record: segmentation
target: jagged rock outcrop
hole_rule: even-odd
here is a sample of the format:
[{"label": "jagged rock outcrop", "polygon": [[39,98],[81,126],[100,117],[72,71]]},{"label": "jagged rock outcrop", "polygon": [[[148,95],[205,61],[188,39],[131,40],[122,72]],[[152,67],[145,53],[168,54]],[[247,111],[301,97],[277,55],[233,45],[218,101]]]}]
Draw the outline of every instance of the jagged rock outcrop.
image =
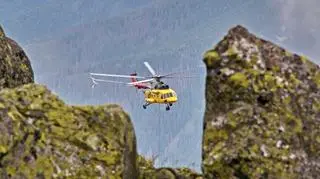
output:
[{"label": "jagged rock outcrop", "polygon": [[70,106],[66,104],[44,86],[36,84],[28,84],[12,89],[3,89],[0,93],[0,128],[1,132],[0,141],[0,178],[56,178],[54,177],[62,178],[67,176],[77,178],[92,178],[100,176],[103,178],[123,178],[130,179],[137,178],[137,161],[136,142],[134,130],[129,117],[119,106],[115,105],[87,106]]},{"label": "jagged rock outcrop", "polygon": [[0,139],[0,178],[60,178],[71,177],[76,178],[80,177],[89,178],[101,177],[134,179],[138,177],[136,142],[135,133],[129,116],[117,105],[83,106],[70,106],[66,104],[44,86],[39,84],[34,84],[34,80],[33,71],[28,58],[20,46],[13,40],[5,36],[4,32],[1,26],[0,27],[0,127],[1,132]]},{"label": "jagged rock outcrop", "polygon": [[207,67],[206,88],[206,106],[204,126],[203,145],[202,149],[203,155],[202,167],[205,178],[312,178],[320,177],[320,71],[319,66],[304,57],[289,52],[271,42],[258,38],[243,27],[239,25],[229,30],[226,36],[211,50],[207,51],[204,56],[204,61]]},{"label": "jagged rock outcrop", "polygon": [[34,74],[29,60],[24,51],[15,41],[8,37],[7,38],[3,29],[0,24],[0,90],[4,88],[13,88],[23,84],[32,83],[34,82]]},{"label": "jagged rock outcrop", "polygon": [[142,156],[139,156],[138,160],[139,170],[139,179],[203,179],[202,175],[190,169],[186,168],[155,168],[152,160],[147,159]]}]

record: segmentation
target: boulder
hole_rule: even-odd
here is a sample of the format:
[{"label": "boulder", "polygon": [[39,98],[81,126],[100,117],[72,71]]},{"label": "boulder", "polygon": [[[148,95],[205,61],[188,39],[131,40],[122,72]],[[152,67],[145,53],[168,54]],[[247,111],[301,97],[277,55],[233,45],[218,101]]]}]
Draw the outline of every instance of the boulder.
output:
[{"label": "boulder", "polygon": [[34,81],[34,74],[29,60],[23,49],[13,40],[5,35],[3,28],[2,28],[0,24],[0,90],[4,88],[13,88],[24,84],[33,83]]},{"label": "boulder", "polygon": [[20,87],[3,89],[0,93],[0,128],[1,132],[0,143],[0,178],[56,178],[75,177],[94,178],[98,177],[107,178],[119,178],[131,179],[138,178],[137,162],[136,141],[134,129],[129,116],[117,105],[81,106],[75,106],[67,105],[43,85],[33,84],[27,84]]},{"label": "boulder", "polygon": [[204,178],[315,178],[320,175],[320,73],[319,66],[303,56],[295,54],[269,41],[262,39],[251,33],[244,26],[238,25],[229,30],[227,34],[216,46],[205,53],[203,60],[207,67],[206,88],[205,96],[206,100],[202,152],[202,167]]}]

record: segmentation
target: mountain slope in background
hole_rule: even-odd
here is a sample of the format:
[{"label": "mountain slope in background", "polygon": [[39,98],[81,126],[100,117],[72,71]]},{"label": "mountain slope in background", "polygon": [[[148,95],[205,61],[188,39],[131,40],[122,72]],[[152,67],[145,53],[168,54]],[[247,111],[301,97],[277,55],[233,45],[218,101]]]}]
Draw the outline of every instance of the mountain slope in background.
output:
[{"label": "mountain slope in background", "polygon": [[290,52],[270,42],[249,33],[247,29],[241,26],[237,26],[229,30],[228,34],[212,49],[206,52],[204,59],[207,67],[206,88],[206,105],[202,151],[203,152],[202,165],[205,178],[230,178],[234,177],[249,178],[317,178],[320,174],[320,127],[320,67],[306,58]]}]

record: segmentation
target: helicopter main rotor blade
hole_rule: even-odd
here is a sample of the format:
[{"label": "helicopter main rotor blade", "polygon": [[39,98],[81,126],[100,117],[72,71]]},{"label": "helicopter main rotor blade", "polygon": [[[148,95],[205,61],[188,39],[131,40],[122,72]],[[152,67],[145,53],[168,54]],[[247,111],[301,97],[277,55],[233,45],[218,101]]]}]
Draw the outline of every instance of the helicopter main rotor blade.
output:
[{"label": "helicopter main rotor blade", "polygon": [[199,76],[165,76],[161,78],[171,78],[169,79],[178,78],[195,78]]},{"label": "helicopter main rotor blade", "polygon": [[137,76],[123,75],[112,74],[108,74],[96,73],[91,73],[89,74],[95,76],[99,76],[114,77],[129,78],[135,78],[144,79],[147,77]]},{"label": "helicopter main rotor blade", "polygon": [[142,83],[150,82],[154,80],[155,79],[146,79],[148,80],[143,80],[129,83],[126,84],[133,85],[134,85]]},{"label": "helicopter main rotor blade", "polygon": [[124,84],[128,85],[128,83],[117,81],[107,80],[95,78],[91,77],[91,78],[93,82],[93,83],[98,84],[96,83],[97,81],[102,82],[115,83],[120,84]]},{"label": "helicopter main rotor blade", "polygon": [[195,68],[186,70],[183,71],[173,72],[162,75],[159,76],[162,78],[169,77],[170,76],[180,74],[187,73],[193,70],[197,69],[198,68]]},{"label": "helicopter main rotor blade", "polygon": [[150,65],[148,62],[144,62],[144,64],[148,69],[150,73],[154,76],[156,76],[156,74],[154,70]]}]

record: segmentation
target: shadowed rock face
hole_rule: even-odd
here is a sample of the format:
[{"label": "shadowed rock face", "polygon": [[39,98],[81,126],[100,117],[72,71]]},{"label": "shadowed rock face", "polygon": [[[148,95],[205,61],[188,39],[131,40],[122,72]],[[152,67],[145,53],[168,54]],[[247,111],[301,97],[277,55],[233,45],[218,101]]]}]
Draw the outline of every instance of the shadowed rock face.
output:
[{"label": "shadowed rock face", "polygon": [[229,30],[228,34],[211,50],[207,51],[204,56],[204,61],[207,67],[206,88],[206,106],[202,152],[203,152],[202,163],[204,178],[230,178],[234,177],[243,178],[258,178],[262,177],[271,178],[315,178],[320,175],[320,73],[319,66],[313,63],[304,57],[291,53],[272,43],[257,37],[241,26],[237,26]]},{"label": "shadowed rock face", "polygon": [[132,179],[137,177],[136,150],[136,142],[134,130],[129,117],[119,106],[115,105],[89,106],[68,106],[56,96],[51,93],[47,88],[41,85],[32,84],[28,84],[14,89],[3,89],[0,93],[0,128],[1,132],[0,143],[0,178],[7,178],[10,176],[14,178],[47,178],[58,177],[62,178],[67,176],[91,178],[100,176],[107,177]]},{"label": "shadowed rock face", "polygon": [[3,29],[1,25],[0,26],[0,38],[4,38],[5,36],[4,30]]},{"label": "shadowed rock face", "polygon": [[0,24],[0,90],[4,88],[13,88],[23,84],[32,83],[34,82],[34,74],[28,58],[22,48],[13,40],[8,37],[6,37],[3,29]]}]

